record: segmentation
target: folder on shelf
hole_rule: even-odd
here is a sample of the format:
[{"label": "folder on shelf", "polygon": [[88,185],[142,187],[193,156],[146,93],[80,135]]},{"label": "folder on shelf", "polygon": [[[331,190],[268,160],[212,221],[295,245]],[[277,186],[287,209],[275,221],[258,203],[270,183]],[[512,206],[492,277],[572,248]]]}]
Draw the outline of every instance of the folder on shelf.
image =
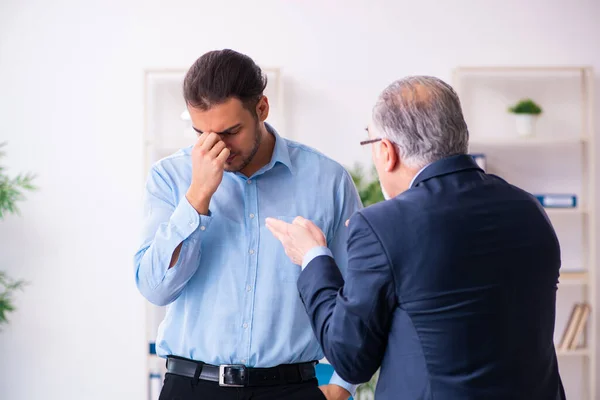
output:
[{"label": "folder on shelf", "polygon": [[575,195],[567,194],[537,194],[536,197],[543,207],[550,208],[573,208],[577,207],[577,198]]}]

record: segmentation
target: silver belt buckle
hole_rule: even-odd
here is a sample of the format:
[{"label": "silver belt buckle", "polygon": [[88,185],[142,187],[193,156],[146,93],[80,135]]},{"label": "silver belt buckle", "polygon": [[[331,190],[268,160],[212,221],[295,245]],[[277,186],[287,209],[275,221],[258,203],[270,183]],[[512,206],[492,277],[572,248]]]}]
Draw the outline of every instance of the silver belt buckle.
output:
[{"label": "silver belt buckle", "polygon": [[219,386],[224,387],[245,387],[244,383],[240,385],[234,384],[230,384],[225,382],[225,370],[226,368],[230,368],[240,370],[242,371],[242,377],[244,373],[247,373],[247,369],[245,365],[237,364],[227,364],[223,365],[219,365]]}]

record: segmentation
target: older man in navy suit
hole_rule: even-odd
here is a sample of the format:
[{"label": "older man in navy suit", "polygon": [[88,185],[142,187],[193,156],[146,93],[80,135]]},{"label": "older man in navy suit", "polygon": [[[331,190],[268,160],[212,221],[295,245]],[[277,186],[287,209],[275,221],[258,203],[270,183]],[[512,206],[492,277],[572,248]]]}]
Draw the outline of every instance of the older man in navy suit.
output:
[{"label": "older man in navy suit", "polygon": [[291,224],[269,218],[268,227],[284,246],[289,257],[303,269],[298,281],[298,288],[314,330],[328,360],[343,379],[353,383],[365,382],[381,367],[376,399],[445,399],[552,400],[565,398],[553,342],[556,294],[560,263],[560,248],[554,229],[539,202],[528,193],[480,169],[468,154],[468,131],[457,95],[450,86],[436,78],[417,76],[394,82],[382,92],[374,108],[368,130],[370,138],[361,144],[372,146],[373,160],[387,200],[356,212],[348,222],[348,265],[346,275],[342,277],[318,227],[300,216]]}]

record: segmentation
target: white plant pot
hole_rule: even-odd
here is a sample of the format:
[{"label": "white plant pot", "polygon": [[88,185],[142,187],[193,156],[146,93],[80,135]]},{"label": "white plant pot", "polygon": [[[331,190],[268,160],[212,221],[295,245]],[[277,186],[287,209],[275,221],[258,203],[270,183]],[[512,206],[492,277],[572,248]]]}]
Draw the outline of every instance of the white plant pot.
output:
[{"label": "white plant pot", "polygon": [[535,134],[535,128],[537,120],[538,115],[526,114],[516,114],[516,128],[518,135],[523,136],[531,136]]}]

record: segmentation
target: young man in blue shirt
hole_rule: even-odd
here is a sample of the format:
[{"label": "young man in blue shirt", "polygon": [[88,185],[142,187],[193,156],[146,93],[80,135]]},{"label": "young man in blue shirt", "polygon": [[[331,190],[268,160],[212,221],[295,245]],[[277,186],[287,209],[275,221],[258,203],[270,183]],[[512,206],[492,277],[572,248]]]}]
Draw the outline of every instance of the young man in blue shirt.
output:
[{"label": "young man in blue shirt", "polygon": [[324,231],[342,273],[346,264],[346,233],[344,222],[362,206],[351,178],[342,166],[309,147],[283,138],[266,121],[270,103],[263,93],[267,83],[260,69],[249,57],[229,49],[206,53],[193,64],[184,80],[184,95],[194,128],[199,135],[196,143],[154,164],[147,179],[143,239],[135,256],[135,276],[138,289],[153,305],[168,306],[166,317],[160,326],[156,345],[158,354],[167,358],[167,374],[159,400],[216,399],[348,399],[356,387],[333,375],[329,385],[318,387],[314,369],[315,361],[324,357],[295,288],[301,268],[292,264],[277,241],[264,225],[267,216],[290,221],[299,214],[313,221]]}]

